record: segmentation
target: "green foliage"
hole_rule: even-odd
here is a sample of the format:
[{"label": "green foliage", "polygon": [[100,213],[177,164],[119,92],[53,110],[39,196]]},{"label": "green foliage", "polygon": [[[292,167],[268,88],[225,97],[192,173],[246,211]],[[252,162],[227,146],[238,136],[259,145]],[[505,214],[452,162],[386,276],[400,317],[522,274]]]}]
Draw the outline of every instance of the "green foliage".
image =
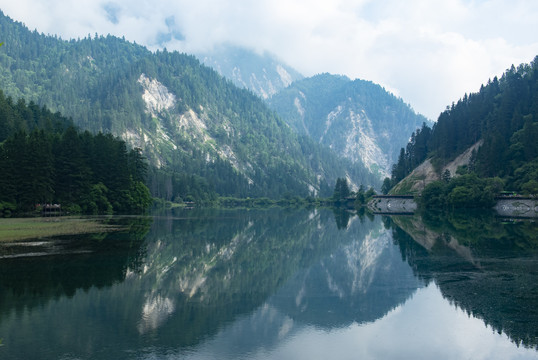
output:
[{"label": "green foliage", "polygon": [[366,202],[368,202],[375,194],[376,196],[376,193],[373,187],[370,187],[366,193],[365,194]]},{"label": "green foliage", "polygon": [[525,194],[538,194],[538,181],[533,179],[525,183],[521,186],[522,192]]},{"label": "green foliage", "polygon": [[[392,166],[391,179],[391,188],[407,176],[419,165],[426,159],[429,153],[430,144],[430,140],[432,133],[432,129],[423,123],[421,128],[412,133],[411,138],[405,149],[401,147],[398,161]],[[388,187],[388,182],[385,187]]]},{"label": "green foliage", "polygon": [[364,210],[365,205],[369,202],[376,193],[373,187],[370,187],[366,192],[364,185],[361,185],[355,195],[354,207],[359,210]]},{"label": "green foliage", "polygon": [[470,201],[474,198],[473,189],[463,186],[458,186],[453,188],[447,196],[446,202],[456,208],[477,207],[474,203]]},{"label": "green foliage", "polygon": [[129,201],[127,205],[127,209],[129,212],[140,213],[144,211],[151,205],[152,201],[151,193],[148,188],[143,182],[139,181],[132,181],[130,189],[126,193],[129,197]]},{"label": "green foliage", "polygon": [[12,203],[1,201],[0,202],[0,217],[6,217],[6,218],[10,217],[13,212],[15,212],[16,208],[16,205]]},{"label": "green foliage", "polygon": [[495,196],[499,195],[503,189],[504,183],[500,178],[479,178],[475,173],[460,176],[447,181],[438,181],[428,184],[423,191],[418,201],[419,206],[425,209],[482,208],[491,208],[495,203]]},{"label": "green foliage", "polygon": [[392,187],[392,183],[390,178],[386,177],[383,182],[381,189],[382,194],[386,195],[386,193],[387,195]]},{"label": "green foliage", "polygon": [[[308,138],[298,136],[260,99],[247,90],[239,89],[214,71],[204,66],[195,57],[164,50],[153,53],[143,47],[112,36],[98,36],[68,41],[32,32],[0,13],[0,31],[6,43],[0,55],[0,86],[11,98],[24,98],[32,104],[22,115],[42,124],[48,120],[32,115],[37,104],[71,117],[79,128],[93,133],[104,132],[130,139],[142,149],[127,154],[127,166],[137,168],[130,170],[134,181],[142,181],[144,171],[136,157],[144,154],[152,165],[165,169],[162,175],[150,175],[148,184],[154,196],[161,196],[165,199],[190,196],[200,199],[218,194],[222,196],[279,198],[288,191],[303,197],[316,194],[329,196],[331,189],[326,185],[334,182],[338,174],[349,173],[354,181],[377,185],[375,177],[362,168],[340,160],[332,153]],[[143,99],[142,76],[162,84],[175,98],[175,104],[169,109],[149,112]],[[0,116],[0,141],[14,130],[30,131],[34,124],[30,121],[20,125],[23,129],[14,129],[14,119]],[[65,180],[65,185],[88,188],[89,184],[79,184],[84,178],[68,169],[79,161],[69,164],[65,158],[63,173],[70,174]],[[123,177],[116,179],[101,179],[110,191],[109,183],[125,187],[130,179]],[[91,159],[99,162],[99,173],[110,165],[96,159],[97,155]],[[116,149],[96,148],[98,154]],[[204,125],[194,129],[189,119],[196,119],[191,122]],[[71,191],[68,195],[69,200],[76,198],[77,194]],[[81,156],[83,148],[74,150],[74,155]],[[114,208],[119,199],[109,199]],[[171,186],[163,179],[168,176],[172,184],[179,184]],[[188,119],[180,122],[184,114]]]},{"label": "green foliage", "polygon": [[[109,214],[113,212],[141,212],[151,204],[150,192],[140,179],[145,176],[146,165],[140,154],[135,151],[127,152],[125,142],[110,135],[98,134],[94,136],[88,132],[80,133],[71,125],[69,121],[58,114],[52,114],[44,108],[38,110],[32,105],[25,107],[23,102],[14,103],[0,94],[0,102],[3,112],[0,116],[0,121],[10,118],[13,125],[11,132],[0,145],[0,202],[2,206],[0,214],[9,216],[13,211],[26,212],[34,210],[37,204],[52,203],[61,203],[64,209],[93,214]],[[46,118],[51,121],[43,123],[32,121],[41,118]],[[24,113],[39,115],[25,118]],[[32,129],[29,134],[24,130],[14,130],[25,128]]]},{"label": "green foliage", "polygon": [[445,205],[445,185],[441,182],[437,181],[427,185],[422,192],[419,204],[423,207],[427,209],[438,208],[443,208]]},{"label": "green foliage", "polygon": [[182,203],[188,201],[193,201],[197,203],[204,202],[211,202],[216,200],[217,196],[215,189],[205,178],[195,175],[190,175],[183,173],[179,173],[169,169],[164,168],[162,169],[150,169],[148,177],[149,188],[153,196],[163,200],[178,203]]},{"label": "green foliage", "polygon": [[347,183],[347,179],[343,178],[338,178],[336,182],[335,187],[333,194],[333,200],[338,202],[341,201],[345,200],[346,198],[350,196],[350,191],[349,187]]},{"label": "green foliage", "polygon": [[443,172],[442,176],[442,180],[446,183],[449,183],[451,179],[451,174],[449,170],[447,169]]},{"label": "green foliage", "polygon": [[499,79],[490,80],[486,86],[482,86],[479,92],[465,96],[442,113],[430,133],[414,134],[406,150],[394,166],[392,174],[393,185],[399,181],[418,164],[411,161],[412,154],[419,153],[418,160],[430,156],[437,169],[441,169],[445,165],[480,140],[484,142],[473,155],[467,169],[458,170],[457,175],[475,172],[480,178],[501,177],[507,188],[516,191],[532,192],[536,190],[531,181],[537,178],[538,144],[538,56],[532,63],[520,65],[517,69],[513,66]]},{"label": "green foliage", "polygon": [[456,171],[456,175],[464,175],[469,173],[469,170],[467,165],[462,165],[464,166],[458,166],[457,170]]},{"label": "green foliage", "polygon": [[84,205],[84,212],[90,214],[96,215],[97,214],[112,214],[113,210],[112,204],[108,200],[107,196],[109,192],[106,186],[101,183],[99,183],[92,186],[91,187],[90,193],[86,203]]}]

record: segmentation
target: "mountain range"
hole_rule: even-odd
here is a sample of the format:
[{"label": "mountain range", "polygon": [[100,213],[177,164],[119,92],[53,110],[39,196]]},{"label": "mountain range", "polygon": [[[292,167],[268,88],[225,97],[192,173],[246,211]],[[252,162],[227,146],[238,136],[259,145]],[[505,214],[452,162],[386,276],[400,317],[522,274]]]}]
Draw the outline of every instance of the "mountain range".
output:
[{"label": "mountain range", "polygon": [[[37,104],[72,118],[75,124],[84,130],[109,132],[124,139],[133,147],[139,147],[156,170],[150,172],[149,186],[153,193],[168,200],[185,198],[193,188],[202,189],[226,196],[266,196],[275,198],[288,194],[303,196],[329,195],[337,178],[346,177],[353,187],[362,184],[380,187],[380,175],[386,174],[392,158],[391,146],[400,147],[406,142],[391,135],[405,133],[425,119],[413,113],[408,106],[373,83],[361,93],[356,88],[364,82],[335,77],[339,85],[332,89],[331,103],[318,102],[327,87],[320,79],[331,79],[330,75],[301,80],[301,75],[268,54],[260,55],[234,47],[224,47],[212,54],[206,54],[203,59],[241,86],[249,89],[241,89],[193,56],[164,50],[153,53],[141,46],[110,35],[66,40],[29,30],[23,25],[0,13],[0,31],[4,45],[0,51],[0,87],[6,95],[14,99],[24,98],[29,104]],[[302,91],[307,100],[295,107],[296,92],[295,84],[313,84],[320,87]],[[297,123],[297,108],[306,108],[303,123],[311,122],[306,132]],[[328,118],[334,119],[334,126],[326,126],[327,136],[320,140],[319,131]],[[400,115],[385,98],[389,98],[408,115]],[[291,100],[296,114],[286,113],[286,106]],[[344,148],[336,147],[338,136],[346,139]],[[358,101],[361,95],[374,105]],[[269,108],[262,98],[266,98],[277,112]],[[359,129],[350,137],[348,133],[350,128]],[[406,130],[397,130],[401,124]]]},{"label": "mountain range", "polygon": [[340,157],[348,159],[354,163],[364,163],[370,171],[384,177],[390,173],[392,165],[396,160],[400,149],[409,139],[410,134],[424,124],[432,123],[423,116],[414,112],[412,108],[401,99],[396,97],[377,84],[363,80],[351,80],[347,77],[328,74],[322,74],[297,81],[268,100],[270,106],[300,134],[304,134],[315,141],[335,151]]}]

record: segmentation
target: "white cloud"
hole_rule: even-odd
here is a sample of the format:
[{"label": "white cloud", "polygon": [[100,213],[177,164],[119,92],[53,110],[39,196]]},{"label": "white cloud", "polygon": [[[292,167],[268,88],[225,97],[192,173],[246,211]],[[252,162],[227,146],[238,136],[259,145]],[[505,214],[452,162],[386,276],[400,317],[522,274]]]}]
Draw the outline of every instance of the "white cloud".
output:
[{"label": "white cloud", "polygon": [[253,2],[249,0],[91,0],[17,0],[0,0],[0,7],[8,16],[25,23],[32,29],[69,38],[83,37],[89,34],[113,34],[155,49],[159,40],[167,39],[167,49],[189,52],[207,49],[220,42],[229,42],[254,48],[259,51],[269,50],[306,75],[328,72],[348,75],[377,82],[393,90],[418,111],[434,119],[448,105],[466,93],[475,91],[490,78],[500,74],[511,65],[531,61],[538,53],[538,2],[531,0],[412,0],[408,1],[390,0],[379,1],[371,0],[262,0]]}]

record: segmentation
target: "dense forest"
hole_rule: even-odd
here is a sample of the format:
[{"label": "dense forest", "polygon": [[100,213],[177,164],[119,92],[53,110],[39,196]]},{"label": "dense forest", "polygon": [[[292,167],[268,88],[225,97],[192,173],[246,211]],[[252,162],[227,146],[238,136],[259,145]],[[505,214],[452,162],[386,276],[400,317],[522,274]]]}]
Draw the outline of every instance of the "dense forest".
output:
[{"label": "dense forest", "polygon": [[268,100],[271,107],[299,133],[305,135],[318,142],[331,148],[341,156],[354,161],[368,159],[367,164],[373,172],[378,170],[383,174],[390,172],[390,165],[396,161],[400,147],[407,143],[410,133],[425,123],[430,123],[425,117],[414,112],[412,108],[401,99],[396,97],[379,85],[372,82],[358,79],[352,80],[344,76],[333,75],[324,73],[295,82]]},{"label": "dense forest", "polygon": [[[113,36],[90,35],[83,39],[64,40],[30,31],[22,24],[13,21],[0,12],[0,33],[5,44],[0,51],[0,88],[14,99],[22,98],[72,118],[77,127],[95,133],[101,131],[121,137],[132,147],[139,147],[152,166],[159,167],[160,171],[150,171],[148,186],[154,195],[169,200],[192,197],[202,199],[218,194],[224,196],[251,197],[266,196],[277,199],[287,193],[301,196],[316,195],[329,195],[337,177],[348,176],[355,183],[376,184],[380,181],[360,164],[353,164],[339,158],[330,150],[305,137],[298,135],[257,97],[248,90],[240,89],[211,69],[201,64],[195,57],[165,50],[153,53],[143,47]],[[152,108],[143,96],[153,96],[152,86],[168,97],[169,103],[165,106],[159,103]]]},{"label": "dense forest", "polygon": [[0,216],[9,215],[13,212],[32,212],[45,204],[60,203],[65,211],[94,214],[109,214],[114,212],[137,213],[146,209],[151,204],[151,196],[145,184],[147,164],[138,149],[128,150],[125,142],[108,134],[99,133],[94,135],[87,131],[79,132],[73,125],[71,120],[31,102],[27,105],[23,99],[15,102],[0,91]]},{"label": "dense forest", "polygon": [[[432,185],[438,190],[429,189],[425,194],[433,193],[450,203],[449,196],[460,199],[464,198],[463,189],[477,183],[478,179],[490,179],[481,189],[488,188],[490,192],[498,193],[501,189],[527,194],[538,194],[538,56],[533,62],[508,69],[500,79],[496,77],[480,88],[479,92],[467,95],[446,109],[431,129],[425,126],[413,133],[411,139],[406,148],[401,150],[398,162],[393,166],[391,179],[386,179],[383,188],[386,191],[406,176],[425,159],[430,158],[433,164],[438,170],[477,142],[482,140],[482,145],[473,154],[469,165],[459,169],[457,174],[443,173],[441,182]],[[443,183],[449,184],[456,175],[467,175],[451,185],[444,187]],[[461,192],[460,196],[453,195],[454,191]]]}]

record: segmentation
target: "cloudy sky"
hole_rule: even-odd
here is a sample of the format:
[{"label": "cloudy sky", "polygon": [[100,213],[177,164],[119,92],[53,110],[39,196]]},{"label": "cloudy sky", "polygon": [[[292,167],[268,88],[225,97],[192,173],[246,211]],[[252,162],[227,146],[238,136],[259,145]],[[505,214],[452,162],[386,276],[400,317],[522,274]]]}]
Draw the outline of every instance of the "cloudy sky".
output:
[{"label": "cloudy sky", "polygon": [[252,48],[259,52],[269,51],[307,76],[327,72],[374,81],[401,97],[417,111],[434,120],[446,106],[469,92],[474,92],[491,77],[501,75],[511,64],[530,63],[538,53],[538,0],[255,0],[0,0],[0,9],[10,17],[46,34],[56,34],[65,39],[83,37],[89,34],[113,34],[155,50],[164,42],[168,49],[191,53],[210,49],[215,44],[227,42]]}]

